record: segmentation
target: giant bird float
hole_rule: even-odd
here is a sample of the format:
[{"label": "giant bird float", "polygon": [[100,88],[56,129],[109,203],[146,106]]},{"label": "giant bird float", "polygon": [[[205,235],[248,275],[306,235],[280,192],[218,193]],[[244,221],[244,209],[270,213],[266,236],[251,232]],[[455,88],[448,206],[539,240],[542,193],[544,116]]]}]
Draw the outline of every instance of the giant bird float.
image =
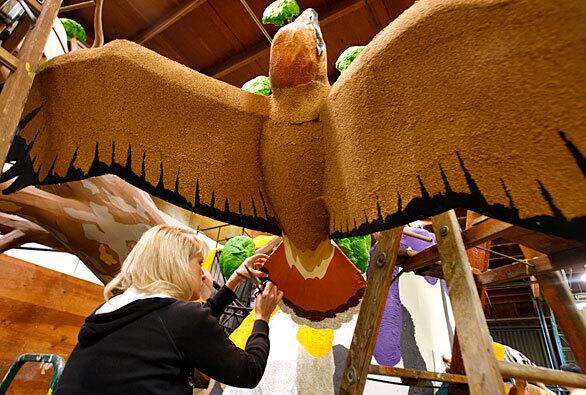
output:
[{"label": "giant bird float", "polygon": [[116,41],[98,49],[78,51],[47,62],[36,76],[20,127],[9,156],[17,162],[3,178],[17,177],[7,192],[28,186],[59,183],[112,173],[150,193],[179,206],[232,224],[283,235],[285,240],[267,264],[271,279],[285,291],[284,303],[307,323],[334,326],[360,301],[365,281],[341,252],[332,245],[329,238],[363,234],[394,227],[456,207],[462,207],[518,225],[569,238],[586,240],[586,57],[586,2],[579,0],[419,0],[380,33],[332,87],[327,80],[326,50],[315,12],[310,9],[275,35],[271,49],[270,77],[273,93],[269,98],[251,94],[201,74],[127,41]]}]

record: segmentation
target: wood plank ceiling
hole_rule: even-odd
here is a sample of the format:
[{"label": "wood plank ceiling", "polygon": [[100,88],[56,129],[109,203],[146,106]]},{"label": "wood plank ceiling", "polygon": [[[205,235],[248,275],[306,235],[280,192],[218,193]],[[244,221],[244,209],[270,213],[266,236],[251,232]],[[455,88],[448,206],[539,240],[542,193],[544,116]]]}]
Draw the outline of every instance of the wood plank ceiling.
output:
[{"label": "wood plank ceiling", "polygon": [[[268,75],[269,49],[270,44],[246,9],[241,0],[104,0],[103,20],[106,42],[116,39],[126,39],[135,41],[167,57],[198,71],[238,86],[259,75]],[[318,12],[322,29],[328,52],[329,77],[332,82],[339,74],[334,66],[337,57],[349,46],[366,44],[381,30],[412,4],[414,0],[297,0],[302,9],[313,8]],[[77,20],[86,28],[89,37],[93,36],[93,7],[66,12],[63,16]],[[271,0],[246,0],[247,4],[259,20]],[[271,38],[278,29],[271,25],[264,25]],[[64,5],[76,4],[81,0],[65,0]]]}]

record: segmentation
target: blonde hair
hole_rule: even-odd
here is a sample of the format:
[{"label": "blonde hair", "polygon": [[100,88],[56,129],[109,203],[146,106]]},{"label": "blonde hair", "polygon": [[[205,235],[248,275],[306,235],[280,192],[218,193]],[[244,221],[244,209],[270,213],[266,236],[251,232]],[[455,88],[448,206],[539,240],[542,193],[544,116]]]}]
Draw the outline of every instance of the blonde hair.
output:
[{"label": "blonde hair", "polygon": [[154,293],[165,293],[172,297],[183,300],[189,300],[193,293],[193,278],[194,274],[189,262],[193,257],[199,254],[204,258],[207,249],[204,243],[200,242],[196,232],[190,228],[170,225],[158,225],[145,232],[123,262],[120,272],[107,284],[104,290],[104,300],[109,301],[109,294],[115,290],[124,291],[132,286],[143,292]]}]

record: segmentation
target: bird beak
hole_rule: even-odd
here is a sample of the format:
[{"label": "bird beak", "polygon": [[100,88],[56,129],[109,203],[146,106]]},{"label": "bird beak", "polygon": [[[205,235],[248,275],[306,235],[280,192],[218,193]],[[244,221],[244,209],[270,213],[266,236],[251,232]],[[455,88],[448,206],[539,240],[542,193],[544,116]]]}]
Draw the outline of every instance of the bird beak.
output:
[{"label": "bird beak", "polygon": [[317,13],[314,9],[310,8],[302,13],[295,21],[295,23],[303,24],[312,26],[315,30],[317,47],[317,53],[320,57],[325,51],[325,44],[319,23],[319,18]]}]

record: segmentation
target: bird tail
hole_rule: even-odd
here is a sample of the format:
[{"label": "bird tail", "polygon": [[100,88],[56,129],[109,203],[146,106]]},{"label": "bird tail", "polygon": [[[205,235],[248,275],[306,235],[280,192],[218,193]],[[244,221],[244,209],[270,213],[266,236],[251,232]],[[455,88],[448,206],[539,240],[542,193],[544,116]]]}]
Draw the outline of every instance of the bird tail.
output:
[{"label": "bird tail", "polygon": [[265,264],[270,279],[284,294],[281,308],[285,311],[291,313],[294,320],[301,324],[307,325],[315,328],[335,328],[350,320],[357,311],[359,303],[364,293],[366,283],[361,273],[339,248],[327,240],[321,243],[315,251],[299,251],[285,236],[282,243],[278,247]]}]

